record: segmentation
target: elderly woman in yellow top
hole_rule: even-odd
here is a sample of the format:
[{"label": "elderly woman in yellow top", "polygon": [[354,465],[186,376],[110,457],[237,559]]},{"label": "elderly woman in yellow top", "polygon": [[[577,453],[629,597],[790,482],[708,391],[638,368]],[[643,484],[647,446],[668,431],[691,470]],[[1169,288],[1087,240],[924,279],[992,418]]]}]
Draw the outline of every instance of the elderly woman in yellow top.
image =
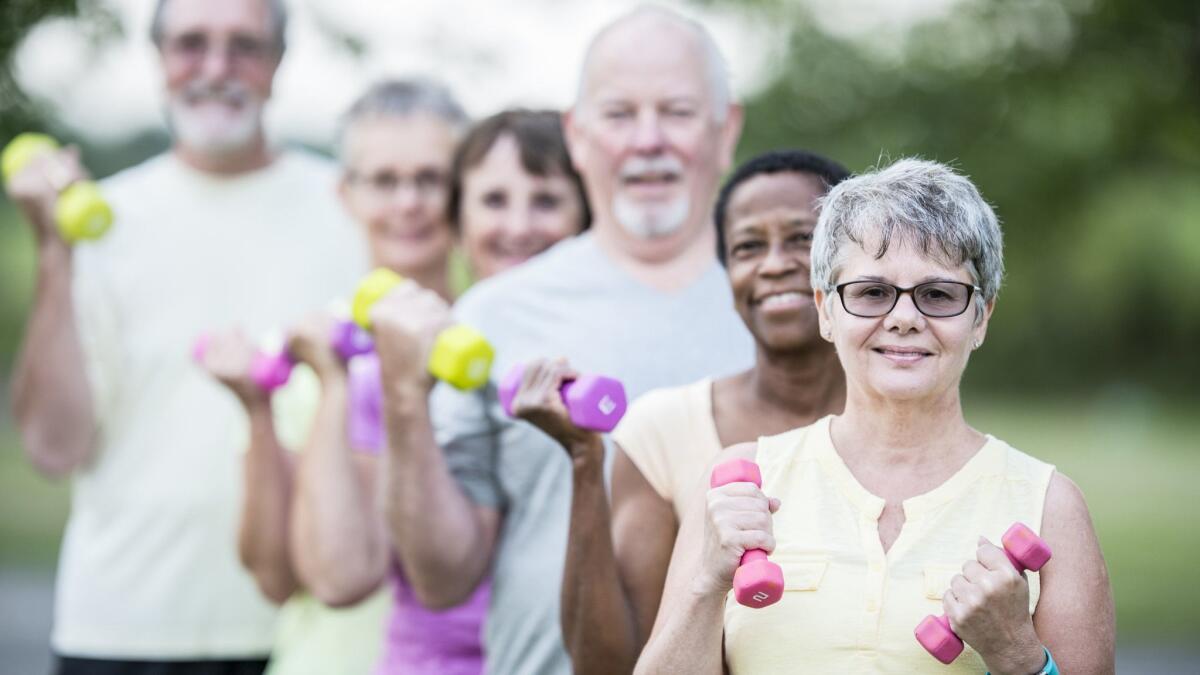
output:
[{"label": "elderly woman in yellow top", "polygon": [[[970,181],[942,164],[904,159],[884,169],[847,180],[828,193],[813,237],[812,278],[823,337],[834,344],[848,380],[844,414],[826,417],[809,426],[726,449],[716,462],[742,457],[759,464],[763,487],[738,481],[710,489],[682,525],[656,627],[636,669],[642,673],[984,673],[1112,673],[1116,624],[1107,572],[1082,494],[1070,480],[1050,466],[968,425],[961,410],[959,384],[971,352],[982,345],[1003,272],[1001,233],[994,213]],[[729,592],[743,552],[763,548],[783,571],[783,598],[767,608],[740,606]],[[1038,573],[1019,573],[999,544],[999,537],[1015,520],[1026,524],[1043,538],[1054,554]],[[913,636],[924,616],[943,613],[966,649],[948,668],[934,659]]]}]

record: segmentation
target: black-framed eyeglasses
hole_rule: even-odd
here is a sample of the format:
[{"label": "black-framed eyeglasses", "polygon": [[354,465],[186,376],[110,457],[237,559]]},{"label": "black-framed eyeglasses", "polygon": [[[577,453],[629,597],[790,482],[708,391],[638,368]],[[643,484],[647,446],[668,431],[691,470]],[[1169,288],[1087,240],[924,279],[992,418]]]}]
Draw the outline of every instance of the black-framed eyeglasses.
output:
[{"label": "black-framed eyeglasses", "polygon": [[411,186],[418,196],[425,198],[440,194],[447,188],[448,178],[444,173],[431,169],[423,169],[412,175],[406,176],[387,170],[369,174],[350,169],[346,175],[350,183],[365,186],[372,192],[381,196],[389,196],[393,194],[406,184]]},{"label": "black-framed eyeglasses", "polygon": [[844,309],[850,314],[865,318],[876,318],[886,315],[892,311],[902,294],[910,293],[917,310],[926,316],[936,318],[946,318],[960,315],[969,307],[972,296],[982,289],[970,284],[953,281],[932,281],[905,288],[879,281],[863,280],[843,283],[835,287]]}]

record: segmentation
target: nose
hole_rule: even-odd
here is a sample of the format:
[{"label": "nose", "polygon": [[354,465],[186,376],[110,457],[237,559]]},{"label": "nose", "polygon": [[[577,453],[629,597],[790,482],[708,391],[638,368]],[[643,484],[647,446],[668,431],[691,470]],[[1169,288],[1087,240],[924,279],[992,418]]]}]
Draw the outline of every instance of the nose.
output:
[{"label": "nose", "polygon": [[663,151],[665,144],[665,137],[662,130],[660,116],[653,110],[647,110],[639,114],[636,127],[634,132],[633,143],[634,150],[640,154],[657,154]]},{"label": "nose", "polygon": [[406,213],[414,211],[421,205],[422,201],[419,191],[416,185],[413,181],[401,181],[394,189],[391,196],[391,202],[394,208],[402,212]]},{"label": "nose", "polygon": [[205,52],[201,67],[201,74],[209,81],[218,81],[230,75],[232,70],[232,56],[228,47],[224,44],[213,44]]},{"label": "nose", "polygon": [[891,331],[895,331],[902,335],[922,328],[924,324],[924,316],[917,309],[911,293],[902,293],[891,311],[884,319],[884,329]]},{"label": "nose", "polygon": [[786,250],[781,242],[775,242],[769,248],[766,255],[759,264],[758,273],[765,277],[782,277],[795,272],[802,267],[802,263],[795,252]]}]

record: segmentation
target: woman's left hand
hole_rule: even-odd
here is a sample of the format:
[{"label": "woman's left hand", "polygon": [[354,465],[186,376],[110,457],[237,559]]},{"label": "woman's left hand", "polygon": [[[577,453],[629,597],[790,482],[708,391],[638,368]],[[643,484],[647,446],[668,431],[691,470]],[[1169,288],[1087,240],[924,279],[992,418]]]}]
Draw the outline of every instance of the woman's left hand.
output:
[{"label": "woman's left hand", "polygon": [[511,404],[513,416],[526,420],[553,438],[565,448],[574,460],[586,453],[597,454],[602,458],[604,448],[598,434],[576,426],[572,421],[563,400],[561,391],[564,384],[578,376],[564,358],[554,359],[538,359],[525,364],[522,380]]},{"label": "woman's left hand", "polygon": [[1017,571],[1003,550],[981,536],[975,559],[964,564],[962,573],[954,577],[943,599],[943,605],[951,627],[961,639],[972,646],[983,658],[992,673],[1019,673],[1026,675],[1038,672],[1044,664],[1044,651],[1034,628],[1029,608],[1029,589],[1026,577]]}]

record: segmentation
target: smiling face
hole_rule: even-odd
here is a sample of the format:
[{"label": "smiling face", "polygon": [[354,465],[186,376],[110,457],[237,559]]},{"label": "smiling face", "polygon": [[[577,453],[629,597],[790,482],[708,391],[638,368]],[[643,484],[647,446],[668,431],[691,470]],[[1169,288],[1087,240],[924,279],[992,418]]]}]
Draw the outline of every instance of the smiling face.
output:
[{"label": "smiling face", "polygon": [[373,264],[390,268],[402,274],[414,274],[444,265],[453,243],[453,235],[445,217],[449,168],[456,137],[454,130],[442,119],[421,113],[408,116],[371,116],[358,120],[347,130],[343,154],[344,170],[339,190],[343,204],[354,219],[365,227]]},{"label": "smiling face", "polygon": [[737,311],[759,344],[771,351],[786,351],[810,347],[819,341],[818,320],[810,279],[811,236],[817,220],[817,201],[825,192],[823,182],[811,174],[787,171],[756,176],[737,186],[729,200],[726,216],[727,228],[725,239],[727,268]]},{"label": "smiling face", "polygon": [[690,29],[674,21],[651,15],[630,19],[599,39],[589,56],[579,103],[566,119],[572,160],[584,179],[598,227],[638,242],[692,238],[708,223],[708,210],[719,175],[729,166],[740,129],[740,111],[733,106],[717,111],[701,39]]},{"label": "smiling face", "polygon": [[[851,391],[891,401],[934,400],[950,395],[957,397],[958,386],[974,345],[983,340],[994,303],[987,303],[981,316],[977,311],[978,304],[973,300],[963,313],[953,317],[933,318],[921,314],[914,305],[911,294],[901,294],[891,312],[881,317],[865,318],[848,314],[835,292],[828,303],[821,291],[816,293],[823,329],[827,331],[836,347]],[[878,251],[878,241],[865,241],[865,247],[847,241],[836,284],[862,280],[880,281],[904,288],[931,281],[953,281],[975,284],[965,265],[951,267],[920,252],[903,239],[893,241],[885,254],[877,260],[870,252]]]},{"label": "smiling face", "polygon": [[274,39],[271,15],[266,2],[239,0],[172,0],[164,9],[160,51],[166,83],[168,120],[177,142],[193,153],[217,157],[243,151],[261,140],[263,107],[271,94],[273,78],[281,55]]},{"label": "smiling face", "polygon": [[510,132],[498,137],[479,163],[464,172],[459,218],[463,248],[476,278],[482,279],[519,264],[582,229],[583,203],[573,181],[559,171],[542,177],[531,173],[523,166],[517,140]]}]

